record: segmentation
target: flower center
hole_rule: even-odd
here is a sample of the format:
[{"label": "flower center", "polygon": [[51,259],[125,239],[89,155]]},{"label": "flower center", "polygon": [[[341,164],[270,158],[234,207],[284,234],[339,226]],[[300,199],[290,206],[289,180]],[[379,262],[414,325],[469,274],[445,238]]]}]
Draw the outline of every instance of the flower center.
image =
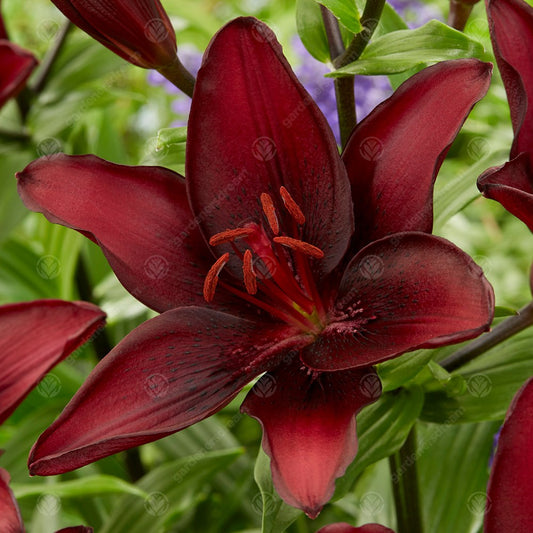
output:
[{"label": "flower center", "polygon": [[[263,192],[259,199],[261,204],[264,220],[259,223],[248,222],[237,228],[226,230],[212,236],[208,242],[212,247],[230,243],[234,253],[242,263],[243,284],[245,291],[218,279],[221,272],[230,259],[230,252],[223,254],[211,267],[205,279],[203,293],[206,301],[211,302],[214,298],[218,282],[231,292],[252,303],[276,317],[310,332],[319,333],[325,326],[325,310],[317,291],[309,261],[316,261],[324,258],[324,252],[319,248],[301,239],[305,217],[302,211],[285,187],[281,187],[279,193],[285,210],[289,216],[285,218],[289,231],[282,233],[283,219],[278,218],[278,212],[271,196]],[[243,251],[237,247],[236,241],[242,241],[245,245]]]}]

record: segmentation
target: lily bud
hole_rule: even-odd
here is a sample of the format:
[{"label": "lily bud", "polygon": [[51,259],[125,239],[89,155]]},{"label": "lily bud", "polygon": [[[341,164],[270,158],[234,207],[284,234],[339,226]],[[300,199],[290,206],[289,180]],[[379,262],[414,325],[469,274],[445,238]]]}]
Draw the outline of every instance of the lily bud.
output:
[{"label": "lily bud", "polygon": [[145,68],[156,69],[167,67],[176,61],[177,49],[175,34],[171,23],[159,0],[52,0],[61,12],[76,25],[95,39],[124,59],[137,66]]}]

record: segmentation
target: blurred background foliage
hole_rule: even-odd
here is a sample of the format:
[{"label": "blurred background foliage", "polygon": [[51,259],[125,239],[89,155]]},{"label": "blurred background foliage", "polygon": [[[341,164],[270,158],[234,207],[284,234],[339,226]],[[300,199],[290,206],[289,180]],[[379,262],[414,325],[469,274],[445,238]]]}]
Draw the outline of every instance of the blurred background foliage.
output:
[{"label": "blurred background foliage", "polygon": [[[388,457],[399,450],[411,428],[417,426],[419,474],[426,530],[437,533],[480,531],[493,437],[514,393],[533,369],[530,357],[532,334],[525,331],[451,376],[433,363],[456,349],[420,350],[379,366],[387,393],[359,415],[360,453],[344,478],[338,482],[336,498],[314,522],[280,502],[273,489],[260,447],[261,432],[257,422],[238,413],[245,390],[221,413],[180,433],[143,447],[139,453],[148,474],[139,481],[132,478],[126,453],[59,477],[29,479],[25,463],[31,445],[62,409],[97,362],[94,343],[88,343],[51,372],[0,429],[1,466],[10,471],[28,531],[44,533],[81,522],[103,532],[251,532],[268,531],[313,532],[329,522],[346,521],[355,525],[376,521],[394,527],[395,523]],[[163,165],[183,173],[185,153],[187,98],[173,91],[155,74],[127,64],[77,29],[72,30],[44,88],[33,103],[23,124],[15,100],[0,111],[0,304],[42,298],[91,299],[108,313],[107,339],[112,345],[153,313],[134,300],[118,283],[98,248],[76,232],[48,223],[42,216],[27,212],[18,198],[13,174],[35,158],[62,151],[71,154],[93,153],[117,163]],[[479,197],[474,180],[485,168],[505,162],[513,138],[504,88],[496,70],[489,94],[474,110],[452,147],[440,172],[435,192],[435,233],[448,238],[475,257],[495,289],[497,305],[512,313],[531,299],[528,281],[532,239],[530,232],[498,204]],[[310,51],[320,56],[322,44],[303,29],[301,14],[313,0],[164,0],[164,4],[176,29],[180,56],[191,69],[198,68],[201,54],[214,33],[227,21],[240,15],[254,15],[271,25],[283,45],[287,57],[311,91],[314,83],[325,84],[320,103],[332,125],[337,127],[331,98],[333,81],[322,76],[331,70],[306,53],[298,37],[296,17],[298,7],[301,34],[311,42]],[[64,18],[50,1],[3,0],[2,10],[12,40],[44,58],[64,24]],[[411,28],[435,17],[445,21],[448,7],[444,0],[429,2],[398,0],[392,3]],[[361,117],[391,92],[387,79],[360,76],[356,96]],[[481,45],[477,56],[493,62],[483,2],[477,4],[464,33]],[[390,81],[397,86],[397,74]]]}]

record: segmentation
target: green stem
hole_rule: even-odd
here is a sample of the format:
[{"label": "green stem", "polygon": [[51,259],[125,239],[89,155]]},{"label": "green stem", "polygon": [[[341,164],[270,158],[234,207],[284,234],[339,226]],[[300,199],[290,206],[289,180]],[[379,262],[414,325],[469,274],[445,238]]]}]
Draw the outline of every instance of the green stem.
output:
[{"label": "green stem", "polygon": [[363,14],[360,21],[363,28],[362,31],[355,35],[352,41],[343,54],[334,59],[334,65],[337,69],[347,65],[357,60],[361,55],[377,27],[385,4],[385,0],[367,0]]},{"label": "green stem", "polygon": [[[357,122],[354,89],[354,75],[341,78],[335,78],[334,83],[337,106],[337,112],[339,119],[339,127],[342,147],[344,148],[352,131]],[[334,65],[337,57],[341,56],[345,50],[338,21],[330,11],[321,5],[321,11],[330,51],[330,56]]]},{"label": "green stem", "polygon": [[397,522],[397,533],[423,533],[423,528],[421,515],[420,502],[417,467],[416,462],[417,458],[415,426],[414,425],[400,451],[389,457],[389,462],[391,470],[393,482],[393,492],[395,503]]},{"label": "green stem", "polygon": [[30,140],[31,136],[27,131],[17,131],[7,130],[3,128],[0,128],[0,138],[8,140],[20,141],[24,142]]},{"label": "green stem", "polygon": [[62,27],[57,36],[52,46],[48,51],[42,62],[37,74],[34,82],[31,87],[34,94],[40,94],[44,88],[47,82],[53,66],[60,53],[68,35],[73,25],[68,19]]},{"label": "green stem", "polygon": [[184,66],[176,56],[176,61],[170,65],[159,69],[159,72],[179,89],[187,95],[192,98],[195,82],[195,78]]},{"label": "green stem", "polygon": [[448,17],[447,24],[453,28],[457,29],[459,31],[463,31],[469,18],[473,8],[473,5],[468,4],[455,0],[450,0],[450,8]]},{"label": "green stem", "polygon": [[440,365],[448,371],[451,372],[471,361],[488,350],[519,332],[533,325],[533,302],[531,302],[519,310],[517,314],[508,318],[496,326],[489,332],[484,334],[449,356],[440,361]]},{"label": "green stem", "polygon": [[[80,254],[76,270],[75,277],[77,287],[80,298],[86,301],[95,303],[94,294],[84,259],[82,254]],[[133,448],[125,451],[125,463],[129,478],[133,482],[135,482],[146,474],[146,470],[142,462],[141,456],[138,448]],[[92,340],[93,345],[98,359],[101,361],[112,349],[112,344],[106,329],[102,329]]]}]

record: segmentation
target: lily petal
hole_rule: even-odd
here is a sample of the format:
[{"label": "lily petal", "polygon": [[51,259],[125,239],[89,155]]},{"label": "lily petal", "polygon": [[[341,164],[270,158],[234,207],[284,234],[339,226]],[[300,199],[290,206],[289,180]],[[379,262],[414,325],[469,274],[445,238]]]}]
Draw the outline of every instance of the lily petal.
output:
[{"label": "lily petal", "polygon": [[485,197],[498,201],[505,209],[525,223],[533,233],[533,174],[531,171],[531,165],[529,161],[529,154],[522,152],[519,156],[500,167],[487,170],[478,178],[477,184],[479,189]]},{"label": "lily petal", "polygon": [[362,526],[358,527],[354,527],[347,523],[337,523],[335,524],[327,525],[320,529],[317,533],[394,533],[394,531],[384,526],[377,524],[366,524]]},{"label": "lily petal", "polygon": [[0,108],[11,98],[17,95],[24,85],[38,62],[36,58],[29,52],[20,47],[15,44],[5,40],[0,40]]},{"label": "lily petal", "polygon": [[219,410],[228,403],[246,383],[275,364],[277,356],[300,341],[293,339],[294,332],[286,326],[266,328],[261,324],[204,308],[186,307],[169,311],[144,323],[133,331],[101,361],[56,421],[42,434],[30,453],[29,465],[31,474],[48,475],[66,472],[120,451],[164,437],[203,419]]},{"label": "lily petal", "polygon": [[357,249],[366,244],[390,234],[405,231],[420,231],[431,233],[433,221],[433,184],[446,153],[474,104],[483,97],[489,86],[492,66],[474,59],[461,59],[442,62],[425,69],[411,77],[398,88],[391,97],[380,105],[356,127],[343,153],[343,157],[352,185],[352,196],[354,205]]},{"label": "lily petal", "polygon": [[336,303],[338,321],[330,324],[312,344],[302,349],[302,361],[312,369],[328,371],[362,367],[375,364],[413,349],[435,347],[470,339],[489,329],[493,317],[494,301],[493,290],[480,269],[469,256],[445,239],[419,232],[406,232],[387,237],[369,245],[353,258],[344,273]]},{"label": "lily petal", "polygon": [[14,495],[9,486],[10,477],[7,471],[1,468],[0,469],[0,531],[7,533],[24,533],[24,528],[21,515]]},{"label": "lily petal", "polygon": [[85,32],[124,59],[143,68],[160,68],[173,62],[177,56],[176,39],[173,27],[166,13],[159,0],[116,0],[111,2],[107,0],[51,0],[62,11],[64,15]]},{"label": "lily petal", "polygon": [[[297,232],[296,223],[285,208],[280,195],[280,187],[284,186],[302,210],[306,220],[303,226],[303,236],[293,235],[322,249],[326,255],[317,268],[329,273],[339,262],[346,250],[353,230],[352,209],[348,180],[332,133],[326,120],[310,96],[299,82],[282,54],[281,48],[270,28],[254,18],[239,18],[226,25],[214,38],[204,56],[203,65],[198,75],[189,121],[187,151],[187,186],[193,212],[197,214],[207,211],[200,221],[202,230],[207,237],[251,221],[266,223],[260,200],[262,192],[271,195],[283,231]],[[230,262],[228,266],[237,276],[241,266]],[[220,247],[221,254],[231,248]]]},{"label": "lily petal", "polygon": [[487,11],[491,36],[495,55],[507,94],[515,137],[511,152],[511,159],[523,152],[528,152],[531,166],[533,162],[533,64],[531,60],[530,47],[533,42],[533,8],[525,2],[520,0],[487,0]]},{"label": "lily petal", "polygon": [[93,533],[93,528],[84,526],[74,526],[72,527],[63,528],[55,533]]},{"label": "lily petal", "polygon": [[[99,244],[120,281],[132,295],[148,306],[160,312],[182,305],[206,305],[202,291],[205,276],[213,260],[204,242],[188,205],[183,177],[170,170],[159,167],[132,167],[114,164],[94,156],[70,156],[58,154],[50,158],[44,157],[31,163],[17,175],[20,195],[28,209],[43,213],[49,220],[78,230]],[[217,303],[223,305],[221,297],[217,297]]]},{"label": "lily petal", "polygon": [[530,378],[515,397],[510,407],[501,431],[488,485],[488,495],[485,516],[484,533],[500,533],[504,531],[513,531],[513,533],[530,533],[533,529],[533,493],[531,489],[531,482],[533,475],[533,378]]},{"label": "lily petal", "polygon": [[297,360],[288,366],[283,366],[263,376],[246,397],[241,410],[260,421],[263,428],[263,448],[270,457],[273,482],[277,492],[288,504],[301,509],[311,518],[315,518],[333,494],[336,479],[343,474],[356,455],[357,447],[355,416],[362,407],[378,398],[379,394],[369,395],[366,389],[360,386],[369,375],[377,378],[373,370],[369,369],[336,373],[325,373],[318,376],[311,374]]},{"label": "lily petal", "polygon": [[83,302],[74,303],[55,300],[41,300],[0,306],[0,351],[2,359],[2,371],[0,375],[0,423],[6,420],[15,409],[51,368],[64,359],[87,340],[98,329],[104,325],[105,314],[94,305]]}]

